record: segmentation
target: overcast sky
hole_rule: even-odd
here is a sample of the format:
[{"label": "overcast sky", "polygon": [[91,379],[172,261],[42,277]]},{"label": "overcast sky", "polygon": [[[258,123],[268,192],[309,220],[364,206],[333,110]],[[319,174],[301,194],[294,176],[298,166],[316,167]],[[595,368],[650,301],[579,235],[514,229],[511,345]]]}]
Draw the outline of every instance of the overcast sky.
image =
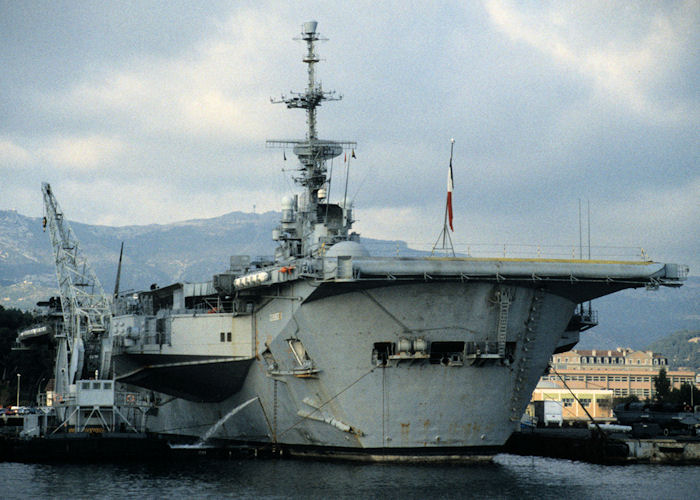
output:
[{"label": "overcast sky", "polygon": [[[454,137],[455,243],[476,253],[485,244],[532,244],[566,253],[579,242],[579,201],[590,203],[592,256],[633,257],[643,247],[654,260],[691,264],[697,276],[700,265],[700,1],[598,2],[410,2],[342,1],[304,2],[292,8],[287,2],[195,2],[169,1],[21,2],[0,0],[0,207],[32,216],[42,215],[40,182],[50,182],[68,218],[87,223],[117,225],[159,223],[216,216],[232,211],[278,211],[280,198],[290,191],[293,155],[265,148],[265,140],[304,138],[305,113],[270,103],[270,98],[305,88],[304,43],[293,40],[304,21],[316,19],[327,42],[320,44],[317,74],[326,90],[336,89],[344,100],[324,104],[317,115],[320,138],[358,141],[357,158],[351,165],[349,194],[355,199],[358,232],[368,237],[405,240],[416,246],[433,244],[442,228],[450,137]],[[334,160],[333,200],[341,196],[343,161]]]}]

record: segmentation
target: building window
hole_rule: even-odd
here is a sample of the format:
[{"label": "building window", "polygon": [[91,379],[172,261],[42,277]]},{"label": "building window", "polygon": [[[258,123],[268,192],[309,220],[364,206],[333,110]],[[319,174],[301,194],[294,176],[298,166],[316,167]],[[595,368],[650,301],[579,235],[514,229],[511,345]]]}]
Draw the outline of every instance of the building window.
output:
[{"label": "building window", "polygon": [[586,407],[590,406],[591,400],[590,398],[581,398],[579,399],[581,406]]},{"label": "building window", "polygon": [[562,398],[562,400],[564,407],[570,407],[573,405],[574,399],[572,398]]},{"label": "building window", "polygon": [[225,342],[225,332],[220,332],[220,342]]},{"label": "building window", "polygon": [[227,332],[227,341],[230,342],[232,341],[232,332]]}]

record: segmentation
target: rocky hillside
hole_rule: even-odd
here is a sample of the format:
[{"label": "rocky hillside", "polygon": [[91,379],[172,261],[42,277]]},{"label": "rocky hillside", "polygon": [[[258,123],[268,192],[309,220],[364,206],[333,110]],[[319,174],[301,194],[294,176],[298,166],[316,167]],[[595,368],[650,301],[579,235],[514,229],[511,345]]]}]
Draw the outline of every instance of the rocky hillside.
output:
[{"label": "rocky hillside", "polygon": [[[120,286],[122,290],[147,288],[152,283],[165,284],[177,281],[207,281],[214,274],[228,269],[230,255],[272,256],[276,244],[271,238],[271,231],[278,223],[281,214],[274,212],[259,214],[233,212],[215,218],[192,220],[162,225],[110,227],[70,222],[84,252],[107,292],[113,290],[118,262],[120,244],[124,241],[124,253]],[[13,211],[0,211],[0,306],[32,309],[37,301],[56,293],[56,279],[49,234],[43,231],[41,218],[26,217]],[[402,257],[421,253],[407,248],[405,243],[366,239],[364,243],[373,255],[394,254],[399,250]]]},{"label": "rocky hillside", "polygon": [[700,330],[688,331],[686,330],[673,333],[658,340],[650,344],[646,349],[665,354],[668,358],[672,368],[690,368],[696,370],[700,370]]},{"label": "rocky hillside", "polygon": [[[274,247],[269,234],[279,217],[276,213],[248,214],[235,212],[211,219],[194,220],[164,225],[130,226],[118,227],[96,226],[71,222],[72,227],[88,259],[106,290],[111,291],[114,287],[120,244],[124,241],[124,253],[121,282],[121,289],[141,289],[153,283],[167,283],[173,281],[202,281],[227,268],[230,254],[268,255],[273,253]],[[41,219],[26,217],[11,211],[0,211],[0,304],[11,307],[31,308],[36,301],[54,292],[56,282],[50,238],[42,229]]]}]

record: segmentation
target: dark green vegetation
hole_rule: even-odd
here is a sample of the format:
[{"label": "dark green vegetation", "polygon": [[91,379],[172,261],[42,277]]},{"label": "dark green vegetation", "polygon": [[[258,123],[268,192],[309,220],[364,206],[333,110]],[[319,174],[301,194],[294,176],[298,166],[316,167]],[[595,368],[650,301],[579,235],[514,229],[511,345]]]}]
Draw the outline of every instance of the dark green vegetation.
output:
[{"label": "dark green vegetation", "polygon": [[675,332],[648,345],[647,350],[660,353],[668,358],[670,366],[674,368],[685,367],[696,370],[700,370],[700,330],[684,330]]},{"label": "dark green vegetation", "polygon": [[[684,384],[678,389],[672,389],[670,380],[667,375],[666,368],[661,368],[658,376],[653,377],[656,394],[653,401],[655,403],[667,403],[677,405],[691,404],[696,405],[700,404],[700,389],[693,388],[691,384]],[[621,404],[639,402],[641,401],[635,394],[623,397],[617,397],[613,399],[613,407]]]},{"label": "dark green vegetation", "polygon": [[0,305],[0,403],[3,407],[12,406],[17,403],[17,388],[18,378],[16,374],[20,374],[20,405],[36,405],[36,396],[39,391],[43,391],[45,385],[52,376],[53,367],[51,354],[46,346],[31,350],[13,350],[17,333],[34,325],[39,319],[32,314],[15,309],[6,309]]},{"label": "dark green vegetation", "polygon": [[627,395],[629,396],[619,397],[615,397],[614,396],[612,405],[614,407],[620,404],[633,403],[638,402],[640,401],[638,396],[634,395]]},{"label": "dark green vegetation", "polygon": [[660,403],[667,403],[688,405],[693,404],[700,404],[700,390],[690,384],[683,384],[680,389],[671,389],[670,382],[665,368],[661,368],[658,376],[653,377],[656,393],[655,402]]},{"label": "dark green vegetation", "polygon": [[667,375],[665,368],[661,368],[658,375],[653,377],[654,384],[656,393],[655,398],[658,402],[664,402],[668,401],[670,394],[671,384],[670,380]]}]

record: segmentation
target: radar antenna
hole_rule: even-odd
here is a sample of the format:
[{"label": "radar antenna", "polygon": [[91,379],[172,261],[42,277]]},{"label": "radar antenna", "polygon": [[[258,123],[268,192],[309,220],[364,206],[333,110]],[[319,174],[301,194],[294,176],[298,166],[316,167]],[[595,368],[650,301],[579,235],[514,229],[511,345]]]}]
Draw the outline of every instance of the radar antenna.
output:
[{"label": "radar antenna", "polygon": [[271,98],[271,103],[285,103],[289,109],[297,108],[306,110],[308,128],[305,140],[267,140],[267,147],[273,147],[284,148],[291,147],[304,167],[302,177],[294,180],[300,184],[307,187],[312,193],[311,199],[315,200],[317,191],[326,181],[326,174],[325,161],[339,156],[345,149],[350,150],[356,148],[356,143],[349,141],[339,141],[319,140],[316,125],[316,109],[324,101],[334,101],[341,100],[342,96],[333,91],[324,91],[320,82],[315,80],[315,66],[320,60],[315,51],[315,41],[326,41],[316,31],[318,23],[314,20],[302,24],[302,32],[297,39],[305,41],[307,45],[307,51],[302,60],[308,65],[308,84],[305,92],[291,92],[289,96],[282,95],[279,99]]}]

